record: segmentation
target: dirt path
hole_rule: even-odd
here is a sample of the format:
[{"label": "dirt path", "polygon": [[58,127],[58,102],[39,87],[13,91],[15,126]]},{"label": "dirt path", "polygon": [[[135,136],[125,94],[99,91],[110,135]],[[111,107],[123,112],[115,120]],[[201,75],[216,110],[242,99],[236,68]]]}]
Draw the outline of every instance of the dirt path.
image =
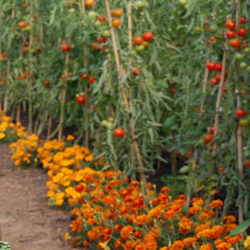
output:
[{"label": "dirt path", "polygon": [[58,211],[54,208],[48,207],[46,194],[47,192],[46,186],[47,176],[41,169],[36,169],[28,171],[22,170],[21,169],[13,170],[13,163],[10,158],[10,153],[7,145],[0,145],[0,231],[0,240],[10,242],[13,250],[56,250],[71,249],[67,243],[64,243],[63,239],[64,233],[68,230],[68,226],[70,221],[69,215],[66,213]]}]

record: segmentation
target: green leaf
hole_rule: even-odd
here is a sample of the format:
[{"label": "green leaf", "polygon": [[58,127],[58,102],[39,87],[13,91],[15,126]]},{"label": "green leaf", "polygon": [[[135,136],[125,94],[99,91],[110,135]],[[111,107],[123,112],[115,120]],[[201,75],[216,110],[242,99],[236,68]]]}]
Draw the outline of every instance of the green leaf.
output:
[{"label": "green leaf", "polygon": [[243,221],[240,225],[233,229],[230,233],[231,236],[241,233],[242,233],[247,230],[250,225],[250,219]]}]

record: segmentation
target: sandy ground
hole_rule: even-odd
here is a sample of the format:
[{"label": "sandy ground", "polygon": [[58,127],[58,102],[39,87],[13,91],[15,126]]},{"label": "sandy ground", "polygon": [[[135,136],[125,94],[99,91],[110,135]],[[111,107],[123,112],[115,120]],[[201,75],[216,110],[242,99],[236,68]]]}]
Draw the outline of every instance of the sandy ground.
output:
[{"label": "sandy ground", "polygon": [[70,221],[69,215],[65,212],[59,211],[55,208],[52,208],[47,205],[47,199],[46,195],[47,191],[46,186],[47,177],[45,173],[42,169],[23,170],[24,169],[14,169],[12,160],[10,158],[10,152],[7,145],[0,145],[0,240],[10,242],[13,250],[48,250],[73,249],[68,245],[70,244],[63,241],[64,234],[68,229]]}]

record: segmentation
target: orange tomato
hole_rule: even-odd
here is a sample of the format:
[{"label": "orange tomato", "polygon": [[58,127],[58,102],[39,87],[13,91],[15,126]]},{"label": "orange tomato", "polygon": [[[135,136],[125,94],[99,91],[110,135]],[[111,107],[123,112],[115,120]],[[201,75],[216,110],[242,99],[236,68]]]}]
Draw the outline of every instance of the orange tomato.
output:
[{"label": "orange tomato", "polygon": [[115,9],[111,10],[111,12],[112,16],[117,17],[122,17],[124,13],[123,9],[119,8],[121,9]]},{"label": "orange tomato", "polygon": [[93,7],[95,3],[95,0],[86,0],[85,3],[86,6],[89,7]]},{"label": "orange tomato", "polygon": [[134,37],[134,43],[138,45],[142,44],[143,42],[143,38],[141,36],[138,36]]},{"label": "orange tomato", "polygon": [[121,24],[121,20],[119,19],[112,19],[112,26],[115,27],[119,27]]},{"label": "orange tomato", "polygon": [[20,21],[19,23],[18,21],[18,25],[21,29],[22,28],[26,27],[26,22],[24,21]]}]

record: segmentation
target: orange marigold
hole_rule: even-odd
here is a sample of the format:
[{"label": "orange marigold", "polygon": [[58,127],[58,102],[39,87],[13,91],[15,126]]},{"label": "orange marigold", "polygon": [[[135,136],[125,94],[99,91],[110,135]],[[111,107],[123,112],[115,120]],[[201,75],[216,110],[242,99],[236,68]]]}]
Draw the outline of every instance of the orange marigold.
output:
[{"label": "orange marigold", "polygon": [[195,246],[196,242],[196,238],[194,237],[187,237],[189,238],[185,238],[183,241],[186,247],[190,246],[191,247]]},{"label": "orange marigold", "polygon": [[121,229],[120,236],[122,240],[125,240],[129,239],[131,233],[133,232],[134,228],[132,226],[128,225],[126,226],[125,226]]},{"label": "orange marigold", "polygon": [[209,243],[201,245],[199,250],[212,250],[213,249],[212,244]]},{"label": "orange marigold", "polygon": [[171,249],[172,250],[180,250],[184,248],[185,247],[185,243],[183,241],[179,240],[177,241],[175,241],[172,246]]},{"label": "orange marigold", "polygon": [[221,209],[223,206],[223,201],[222,201],[218,199],[216,200],[215,200],[211,202],[210,202],[209,206],[211,207],[209,208],[213,208],[211,209],[216,208]]},{"label": "orange marigold", "polygon": [[181,234],[184,235],[188,234],[191,228],[191,221],[190,219],[186,217],[182,217],[179,223],[178,224],[179,228],[178,229]]},{"label": "orange marigold", "polygon": [[230,216],[225,216],[224,219],[224,223],[231,223],[236,222],[236,220],[235,216],[232,216],[228,215]]},{"label": "orange marigold", "polygon": [[135,221],[138,226],[141,226],[149,221],[148,216],[144,214],[136,216]]}]

